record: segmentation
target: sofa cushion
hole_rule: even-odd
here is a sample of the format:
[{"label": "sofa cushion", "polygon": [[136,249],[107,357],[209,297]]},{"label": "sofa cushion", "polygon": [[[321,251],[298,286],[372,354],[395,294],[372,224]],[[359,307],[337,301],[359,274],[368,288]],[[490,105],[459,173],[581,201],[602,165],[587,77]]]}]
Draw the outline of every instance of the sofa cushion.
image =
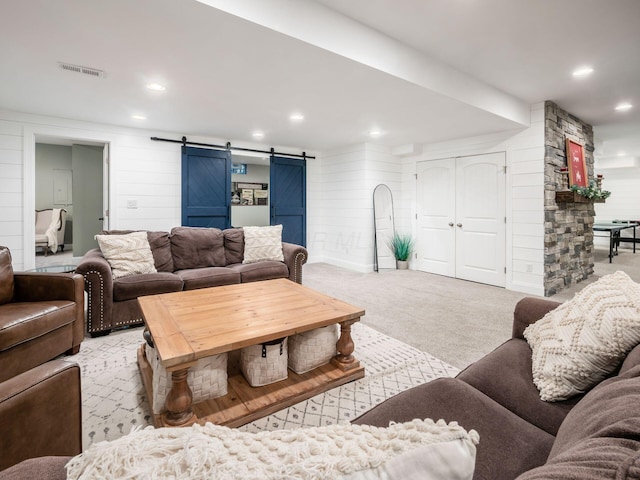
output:
[{"label": "sofa cushion", "polygon": [[244,234],[242,228],[231,228],[223,230],[224,242],[224,246],[227,265],[238,263],[242,263],[244,256]]},{"label": "sofa cushion", "polygon": [[147,234],[154,261],[155,267],[158,272],[174,272],[174,267],[169,232],[159,231],[148,231]]},{"label": "sofa cushion", "polygon": [[282,225],[273,225],[275,226],[253,227],[254,226],[243,227],[244,237],[244,252],[243,263],[248,264],[266,260],[277,261],[284,261],[282,246]]},{"label": "sofa cushion", "polygon": [[240,274],[242,283],[246,283],[255,281],[268,280],[280,278],[288,278],[289,274],[288,268],[285,263],[274,261],[261,261],[261,262],[249,264],[239,264],[229,265],[228,268]]},{"label": "sofa cushion", "polygon": [[130,275],[152,273],[156,272],[154,261],[146,232],[142,231],[121,235],[116,235],[112,234],[104,235],[96,235],[95,237],[105,258],[111,267],[114,279]]},{"label": "sofa cushion", "polygon": [[608,479],[612,480],[633,479],[640,479],[640,442],[628,439],[608,438],[588,438],[578,444],[571,449],[551,459],[544,465],[536,468],[519,476],[516,480],[578,480],[601,480]]},{"label": "sofa cushion", "polygon": [[512,480],[518,475],[544,463],[552,446],[554,437],[510,412],[479,391],[462,381],[449,378],[440,378],[402,392],[388,399],[360,417],[352,423],[386,426],[391,422],[404,422],[416,418],[442,419],[446,422],[455,421],[467,430],[475,429],[481,438],[477,449],[474,479]]},{"label": "sofa cushion", "polygon": [[546,464],[517,478],[521,480],[564,479],[613,479],[640,478],[640,366],[636,366],[622,374],[604,381],[588,393],[584,397],[567,416],[560,428]]},{"label": "sofa cushion", "polygon": [[555,435],[567,414],[582,397],[578,395],[564,401],[552,402],[546,402],[541,400],[538,390],[533,382],[531,349],[526,341],[519,339],[510,339],[490,353],[477,361],[458,374],[457,378],[467,383],[481,391],[501,405],[525,420],[551,434]]},{"label": "sofa cushion", "polygon": [[174,292],[183,290],[183,282],[181,278],[173,273],[163,272],[128,276],[116,279],[113,284],[113,297],[114,301],[118,302],[135,299],[141,296]]},{"label": "sofa cushion", "polygon": [[65,466],[67,462],[73,458],[65,456],[46,456],[44,457],[30,458],[0,472],[0,478],[3,480],[23,480],[27,479],[50,480],[66,480],[67,476]]},{"label": "sofa cushion", "polygon": [[56,300],[54,301],[30,302],[17,302],[0,305],[0,351],[4,351],[17,345],[39,337],[65,325],[72,323],[75,319],[76,303],[66,300]]},{"label": "sofa cushion", "polygon": [[[153,257],[155,267],[158,272],[174,272],[173,262],[170,245],[170,237],[169,232],[159,231],[146,231],[148,240]],[[138,230],[108,230],[100,232],[101,235],[124,235],[140,231]]]},{"label": "sofa cushion", "polygon": [[237,284],[241,282],[240,273],[225,267],[208,267],[196,269],[175,271],[175,274],[179,276],[184,282],[183,290],[189,290],[226,285]]},{"label": "sofa cushion", "polygon": [[5,247],[0,247],[0,305],[11,302],[13,298],[14,286],[14,281],[11,255],[9,249]]},{"label": "sofa cushion", "polygon": [[549,457],[551,459],[567,451],[580,443],[587,438],[623,438],[640,441],[640,365],[624,373],[606,380],[591,390],[572,410],[567,416],[559,430]]},{"label": "sofa cushion", "polygon": [[564,400],[593,386],[618,368],[629,351],[640,343],[640,285],[631,280],[625,272],[618,272],[604,276],[594,283],[586,286],[571,299],[545,315],[542,319],[527,327],[523,334],[533,349],[533,378],[543,400],[552,401]]},{"label": "sofa cushion", "polygon": [[224,241],[222,231],[216,228],[180,227],[174,227],[171,231],[171,235],[170,240],[174,266],[175,271],[206,267],[222,267],[226,265],[226,261],[224,249]]}]

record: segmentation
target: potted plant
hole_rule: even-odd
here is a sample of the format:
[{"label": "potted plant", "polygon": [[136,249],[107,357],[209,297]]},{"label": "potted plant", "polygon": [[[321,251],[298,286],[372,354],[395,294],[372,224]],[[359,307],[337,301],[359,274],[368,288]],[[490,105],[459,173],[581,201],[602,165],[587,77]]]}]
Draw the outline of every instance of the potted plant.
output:
[{"label": "potted plant", "polygon": [[392,237],[388,239],[387,244],[389,248],[393,253],[396,260],[398,269],[407,269],[409,258],[414,248],[414,241],[410,234],[404,234],[394,233]]}]

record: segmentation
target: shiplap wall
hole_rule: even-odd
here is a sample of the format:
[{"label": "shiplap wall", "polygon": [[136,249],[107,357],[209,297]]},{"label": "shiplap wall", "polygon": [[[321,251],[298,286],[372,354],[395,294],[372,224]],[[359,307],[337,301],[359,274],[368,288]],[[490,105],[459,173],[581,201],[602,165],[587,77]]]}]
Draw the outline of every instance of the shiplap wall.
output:
[{"label": "shiplap wall", "polygon": [[524,130],[494,134],[433,144],[424,144],[420,155],[409,157],[403,160],[403,202],[413,207],[405,209],[410,214],[414,236],[416,232],[415,213],[416,191],[415,175],[417,162],[422,161],[481,154],[502,151],[506,152],[507,173],[506,180],[506,210],[507,220],[506,241],[507,289],[543,296],[544,292],[544,114],[544,103],[539,103],[531,106],[531,125]]},{"label": "shiplap wall", "polygon": [[[11,250],[14,268],[18,270],[33,267],[33,256],[30,249],[25,257],[25,243],[30,243],[28,236],[23,234],[25,222],[33,222],[35,217],[30,217],[30,198],[23,202],[26,175],[28,184],[30,175],[28,166],[23,164],[29,142],[22,139],[42,135],[105,142],[110,144],[110,229],[135,229],[168,230],[181,223],[181,144],[151,141],[150,136],[156,136],[179,139],[184,133],[161,132],[76,121],[0,110],[0,245],[7,245]],[[227,138],[187,136],[190,141],[225,145]],[[245,143],[232,143],[237,146],[269,150],[270,146]],[[277,150],[293,153],[300,153],[296,150],[275,146]],[[128,200],[136,200],[137,209],[127,208]]]},{"label": "shiplap wall", "polygon": [[308,215],[310,261],[322,261],[364,272],[373,270],[373,190],[379,183],[386,183],[391,189],[395,200],[399,198],[401,182],[401,163],[388,148],[369,144],[359,144],[328,152],[323,152],[321,161],[315,170],[308,172],[308,191],[316,200]]},{"label": "shiplap wall", "polygon": [[[640,220],[640,169],[628,167],[620,168],[600,168],[596,159],[595,172],[604,175],[602,188],[612,192],[610,197],[606,199],[605,203],[595,203],[595,222],[609,222],[613,220]],[[595,232],[594,244],[608,247],[609,241],[608,234],[605,238],[603,232]],[[633,236],[631,229],[622,231],[622,236]],[[624,242],[620,244],[620,248],[632,248],[632,244]],[[640,238],[640,229],[636,228],[636,236]]]}]

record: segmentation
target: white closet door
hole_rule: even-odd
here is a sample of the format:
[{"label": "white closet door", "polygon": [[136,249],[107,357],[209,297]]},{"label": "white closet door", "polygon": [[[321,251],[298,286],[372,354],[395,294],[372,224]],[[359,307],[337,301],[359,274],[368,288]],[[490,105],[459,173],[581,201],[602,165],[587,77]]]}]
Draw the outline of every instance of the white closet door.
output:
[{"label": "white closet door", "polygon": [[455,276],[455,229],[454,225],[455,213],[455,158],[421,162],[417,162],[417,242],[418,270],[449,276]]},{"label": "white closet door", "polygon": [[505,267],[506,263],[505,184],[505,153],[498,153],[421,162],[417,162],[417,249],[418,259],[417,270],[504,287],[506,283]]},{"label": "white closet door", "polygon": [[505,153],[496,153],[459,158],[456,161],[456,277],[463,279],[504,287],[506,283],[505,264],[505,235],[506,231],[505,216]]}]

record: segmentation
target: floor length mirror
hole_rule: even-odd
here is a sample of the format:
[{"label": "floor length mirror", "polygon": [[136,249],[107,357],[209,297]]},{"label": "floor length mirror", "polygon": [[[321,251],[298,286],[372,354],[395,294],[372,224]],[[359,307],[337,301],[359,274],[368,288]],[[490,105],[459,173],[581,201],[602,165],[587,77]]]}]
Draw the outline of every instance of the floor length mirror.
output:
[{"label": "floor length mirror", "polygon": [[387,245],[388,241],[393,235],[395,231],[394,219],[393,198],[392,192],[388,186],[384,184],[380,184],[375,187],[373,194],[374,226],[374,271],[379,271],[379,268],[396,268],[396,263],[394,255]]}]

